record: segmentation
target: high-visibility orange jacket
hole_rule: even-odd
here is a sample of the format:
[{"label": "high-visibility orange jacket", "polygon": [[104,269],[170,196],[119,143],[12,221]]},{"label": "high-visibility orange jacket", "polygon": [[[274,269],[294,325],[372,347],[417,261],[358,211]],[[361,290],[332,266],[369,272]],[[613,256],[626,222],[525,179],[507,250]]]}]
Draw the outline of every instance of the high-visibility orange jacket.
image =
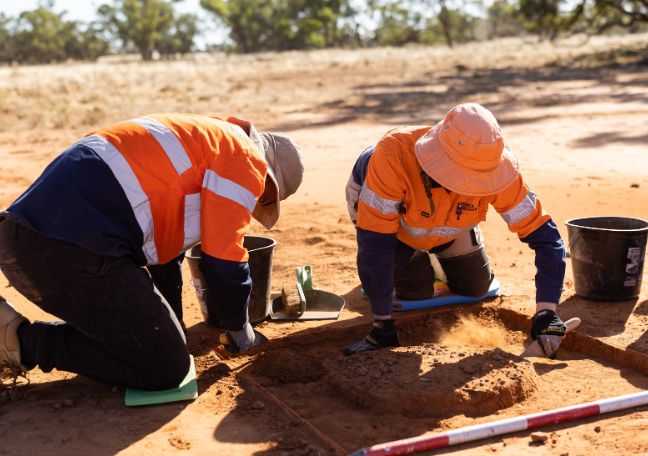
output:
[{"label": "high-visibility orange jacket", "polygon": [[511,229],[536,252],[536,301],[559,303],[565,267],[565,248],[557,228],[532,190],[526,186],[521,175],[509,186],[496,194],[482,197],[457,194],[433,183],[419,165],[415,153],[415,143],[431,127],[405,127],[392,130],[382,137],[376,145],[365,150],[357,160],[347,185],[346,194],[350,217],[357,224],[358,258],[358,270],[363,286],[369,297],[374,314],[385,315],[390,314],[393,289],[393,257],[397,239],[415,249],[426,250],[448,243],[486,219],[488,208],[492,205]]},{"label": "high-visibility orange jacket", "polygon": [[220,119],[186,114],[157,114],[129,120],[94,132],[78,142],[92,148],[111,169],[126,194],[143,234],[143,251],[149,264],[164,264],[200,240],[202,250],[213,257],[238,262],[247,261],[247,252],[243,245],[243,237],[248,229],[255,204],[264,189],[267,165],[244,131],[238,125]]},{"label": "high-visibility orange jacket", "polygon": [[264,191],[267,165],[261,153],[243,130],[251,124],[234,118],[222,119],[196,115],[171,113],[146,115],[97,130],[75,143],[52,162],[38,179],[5,211],[0,214],[34,230],[44,236],[62,240],[108,256],[131,256],[139,266],[147,265],[156,285],[179,315],[181,307],[181,253],[201,241],[202,253],[201,268],[209,289],[218,291],[209,294],[211,300],[219,300],[218,308],[225,309],[226,319],[221,318],[224,328],[239,330],[248,319],[245,312],[251,289],[247,251],[242,244],[257,200]]},{"label": "high-visibility orange jacket", "polygon": [[406,127],[392,130],[379,141],[369,163],[366,179],[359,195],[357,222],[357,227],[380,233],[396,233],[399,240],[416,249],[427,250],[447,242],[470,230],[486,219],[488,209],[491,204],[507,223],[510,230],[518,234],[522,239],[549,220],[534,192],[525,185],[520,174],[513,184],[497,194],[489,196],[467,196],[454,193],[442,188],[431,188],[429,197],[422,181],[422,170],[416,159],[414,144],[431,127]]}]

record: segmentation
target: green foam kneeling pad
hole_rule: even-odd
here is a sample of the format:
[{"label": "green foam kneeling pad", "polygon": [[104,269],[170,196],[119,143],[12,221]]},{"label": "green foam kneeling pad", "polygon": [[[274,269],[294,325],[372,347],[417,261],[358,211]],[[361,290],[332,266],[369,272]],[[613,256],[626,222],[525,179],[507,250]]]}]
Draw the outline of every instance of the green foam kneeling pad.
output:
[{"label": "green foam kneeling pad", "polygon": [[196,379],[196,370],[193,356],[190,355],[190,369],[186,376],[178,387],[165,390],[156,391],[152,391],[132,389],[126,389],[125,402],[125,406],[137,406],[161,404],[179,401],[193,400],[198,397],[198,391]]}]

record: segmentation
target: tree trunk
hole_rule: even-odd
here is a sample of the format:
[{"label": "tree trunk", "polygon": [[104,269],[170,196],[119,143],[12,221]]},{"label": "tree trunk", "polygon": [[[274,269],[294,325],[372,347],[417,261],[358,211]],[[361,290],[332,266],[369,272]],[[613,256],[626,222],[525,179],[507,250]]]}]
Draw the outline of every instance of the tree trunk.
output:
[{"label": "tree trunk", "polygon": [[236,21],[237,22],[231,22],[230,25],[232,29],[232,35],[234,36],[236,43],[240,49],[243,53],[247,53],[251,52],[250,46],[248,43],[247,37],[245,31],[240,22]]},{"label": "tree trunk", "polygon": [[140,53],[142,57],[143,60],[147,61],[151,61],[153,58],[153,53],[151,49],[141,48],[140,49]]},{"label": "tree trunk", "polygon": [[453,43],[451,26],[450,21],[450,16],[445,4],[445,1],[441,2],[442,7],[438,17],[443,29],[443,33],[445,37],[448,47],[453,47]]}]

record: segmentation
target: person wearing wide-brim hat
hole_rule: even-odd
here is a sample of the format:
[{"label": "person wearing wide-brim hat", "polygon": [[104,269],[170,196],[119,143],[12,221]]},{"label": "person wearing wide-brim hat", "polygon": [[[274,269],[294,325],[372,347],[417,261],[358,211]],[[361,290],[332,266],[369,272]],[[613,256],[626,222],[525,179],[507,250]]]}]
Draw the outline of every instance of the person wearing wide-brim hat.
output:
[{"label": "person wearing wide-brim hat", "polygon": [[[392,315],[393,295],[401,299],[425,299],[433,297],[435,277],[445,276],[450,291],[457,294],[476,297],[485,296],[494,277],[485,250],[479,223],[485,220],[489,206],[493,206],[514,233],[536,253],[536,312],[533,318],[531,335],[539,340],[547,356],[553,356],[567,328],[555,312],[561,296],[565,267],[565,247],[555,224],[544,211],[536,194],[523,181],[517,160],[505,144],[501,129],[492,113],[479,104],[468,103],[455,106],[437,125],[397,128],[389,132],[360,155],[352,171],[346,190],[349,214],[357,229],[358,271],[362,286],[369,299],[373,316],[373,324],[367,337],[343,350],[346,355],[400,344]],[[438,260],[436,271],[428,253],[433,253]]]},{"label": "person wearing wide-brim hat", "polygon": [[247,310],[252,286],[244,238],[253,217],[269,230],[279,218],[280,201],[295,193],[302,180],[304,169],[299,148],[283,133],[260,133],[247,121],[188,114],[170,113],[139,117],[98,130],[76,142],[54,160],[41,175],[10,207],[0,214],[0,267],[11,285],[33,303],[65,322],[30,322],[0,296],[0,366],[18,376],[37,366],[47,373],[54,368],[80,374],[117,386],[153,390],[176,387],[187,374],[190,362],[182,319],[182,281],[181,264],[186,250],[200,242],[202,251],[200,265],[216,319],[225,330],[225,347],[232,352],[245,352],[265,339],[250,326]]}]

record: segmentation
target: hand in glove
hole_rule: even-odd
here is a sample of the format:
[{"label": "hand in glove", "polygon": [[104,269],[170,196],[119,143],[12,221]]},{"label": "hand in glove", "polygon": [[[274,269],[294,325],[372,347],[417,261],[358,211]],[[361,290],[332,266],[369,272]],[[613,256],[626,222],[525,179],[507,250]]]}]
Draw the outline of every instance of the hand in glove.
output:
[{"label": "hand in glove", "polygon": [[535,314],[532,320],[531,336],[540,343],[540,345],[548,358],[555,359],[555,352],[561,343],[566,333],[566,326],[563,322],[553,310],[546,309],[540,311]]},{"label": "hand in glove", "polygon": [[233,354],[243,353],[261,344],[269,342],[267,338],[264,335],[253,329],[248,321],[241,330],[235,331],[227,331],[219,335],[219,341],[227,351]]},{"label": "hand in glove", "polygon": [[394,319],[388,319],[386,320],[374,320],[372,327],[369,333],[365,338],[354,344],[343,349],[343,353],[347,356],[362,352],[400,345]]}]

